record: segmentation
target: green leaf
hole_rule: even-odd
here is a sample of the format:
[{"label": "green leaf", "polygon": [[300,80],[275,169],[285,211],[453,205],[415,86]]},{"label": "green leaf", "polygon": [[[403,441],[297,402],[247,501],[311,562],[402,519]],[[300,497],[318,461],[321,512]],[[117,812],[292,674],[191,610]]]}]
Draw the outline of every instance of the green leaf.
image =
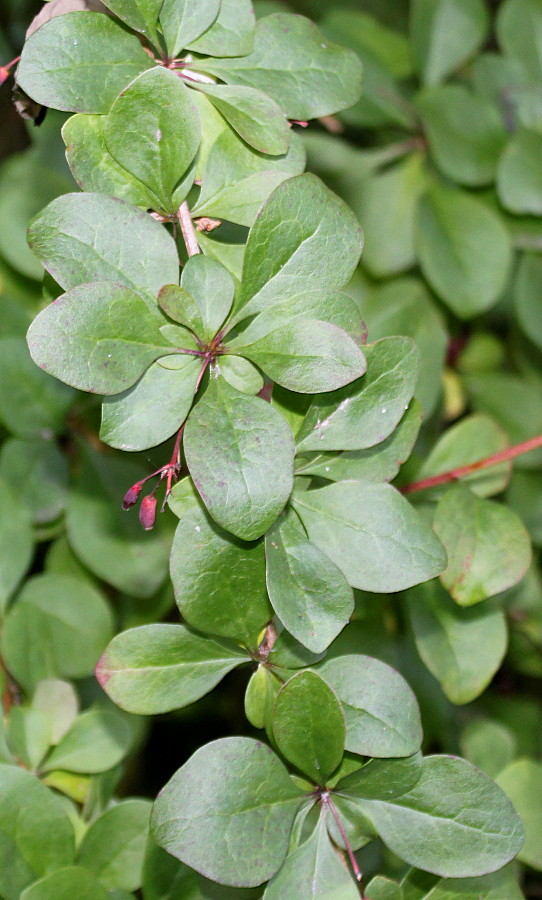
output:
[{"label": "green leaf", "polygon": [[479,498],[463,485],[457,485],[447,490],[437,505],[434,521],[434,528],[445,548],[448,556],[448,566],[440,577],[441,582],[460,606],[470,606],[512,587],[522,580],[530,565],[532,554],[529,535],[517,515],[505,506],[491,501]]},{"label": "green leaf", "polygon": [[220,0],[164,0],[160,14],[160,22],[170,58],[176,58],[181,50],[201,36],[213,23],[216,19],[221,5]]},{"label": "green leaf", "polygon": [[6,863],[0,868],[0,891],[7,900],[18,900],[22,891],[36,879],[69,865],[73,862],[75,851],[75,838],[72,824],[61,800],[49,790],[33,775],[19,767],[0,765],[0,816],[3,824],[0,833],[0,856]]},{"label": "green leaf", "polygon": [[[232,737],[215,741],[199,749],[177,772],[162,790],[155,803],[151,820],[151,830],[154,840],[168,852],[207,877],[227,885],[243,887],[255,886],[271,878],[280,867],[287,853],[290,830],[303,795],[289,777],[283,765],[266,745],[249,738]],[[224,829],[224,817],[228,819],[228,830]]]},{"label": "green leaf", "polygon": [[354,342],[344,331],[329,323],[308,319],[298,319],[290,323],[283,325],[251,343],[249,333],[230,343],[230,347],[256,364],[274,381],[291,390],[303,393],[314,393],[342,387],[364,374],[366,367],[364,356]]},{"label": "green leaf", "polygon": [[507,0],[499,8],[497,19],[497,34],[500,45],[506,56],[521,66],[529,80],[536,82],[542,78],[542,53],[539,38],[542,16],[539,3],[535,0]]},{"label": "green leaf", "polygon": [[371,127],[393,124],[411,130],[416,128],[414,111],[395,80],[412,74],[412,65],[410,47],[404,35],[383,26],[379,20],[381,9],[375,6],[374,11],[378,18],[352,8],[331,7],[324,17],[322,24],[324,33],[339,44],[354,50],[361,61],[363,69],[363,94],[354,106],[345,111],[341,117],[348,125]]},{"label": "green leaf", "polygon": [[242,57],[251,53],[254,41],[254,32],[255,20],[251,0],[221,0],[218,16],[206,31],[195,39],[190,40],[189,49],[201,54],[223,57]]},{"label": "green leaf", "polygon": [[364,810],[372,820],[382,840],[392,851],[411,864],[438,875],[463,878],[488,874],[502,867],[518,853],[523,841],[523,829],[519,818],[505,795],[489,777],[464,760],[449,756],[433,756],[425,759],[421,779],[413,789],[392,802],[376,801],[363,801]]},{"label": "green leaf", "polygon": [[421,744],[422,732],[419,710],[415,696],[406,682],[399,673],[386,664],[370,657],[357,654],[332,658],[321,664],[318,669],[342,703],[346,721],[346,749],[356,754],[384,758],[410,756],[418,750]]},{"label": "green leaf", "polygon": [[411,7],[410,20],[410,28],[411,40],[415,58],[424,84],[429,85],[438,84],[448,75],[455,71],[472,55],[485,39],[489,23],[489,18],[483,0],[414,0]]},{"label": "green leaf", "polygon": [[0,454],[0,477],[6,480],[17,494],[19,503],[27,507],[33,522],[38,526],[56,520],[64,510],[67,497],[69,472],[66,459],[53,441],[36,439],[30,440],[11,439],[4,442]]},{"label": "green leaf", "polygon": [[314,672],[304,671],[298,673],[288,680],[278,693],[274,704],[272,724],[275,741],[283,756],[318,785],[323,786],[342,760],[346,735],[344,714],[338,699],[324,680]]},{"label": "green leaf", "polygon": [[[199,311],[204,330],[198,335],[206,340],[212,340],[225,320],[232,306],[235,289],[235,283],[230,273],[221,263],[202,254],[196,254],[189,259],[183,269],[181,280],[182,287],[193,299]],[[192,316],[196,315],[194,310]]]},{"label": "green leaf", "polygon": [[524,333],[542,350],[542,312],[540,306],[539,299],[542,288],[542,259],[539,254],[527,253],[522,256],[517,275],[515,286],[515,305],[517,317]]},{"label": "green leaf", "polygon": [[163,209],[172,214],[176,213],[177,209],[173,196],[177,184],[185,173],[196,154],[200,143],[201,126],[198,112],[193,102],[191,94],[175,73],[160,66],[144,73],[134,81],[129,86],[115,101],[107,118],[105,129],[105,137],[108,150],[117,162],[146,186],[156,195]]},{"label": "green leaf", "polygon": [[538,870],[542,870],[542,764],[529,759],[518,759],[511,763],[497,776],[497,783],[506,793],[514,805],[524,824],[526,836],[524,845],[517,855],[520,861]]},{"label": "green leaf", "polygon": [[145,35],[158,48],[160,47],[157,29],[158,18],[163,0],[106,0],[105,5],[117,16],[131,28]]},{"label": "green leaf", "polygon": [[51,741],[53,745],[57,744],[70,728],[78,713],[79,702],[75,689],[70,682],[54,679],[49,679],[39,682],[32,700],[32,708],[47,715],[51,724]]},{"label": "green leaf", "polygon": [[257,728],[262,729],[271,722],[272,712],[274,701],[282,684],[266,665],[259,664],[257,670],[252,673],[245,692],[244,703],[245,714],[250,724]]},{"label": "green leaf", "polygon": [[292,489],[294,448],[289,426],[275,410],[263,400],[242,394],[229,385],[223,378],[211,376],[208,389],[188,420],[184,435],[184,447],[188,467],[197,489],[213,518],[221,526],[244,540],[253,540],[261,536],[275,520],[287,501]]},{"label": "green leaf", "polygon": [[404,896],[400,885],[383,876],[376,876],[371,880],[366,889],[366,894],[367,900],[404,900]]},{"label": "green leaf", "polygon": [[105,772],[118,764],[128,753],[132,740],[132,729],[125,719],[116,712],[106,709],[94,708],[79,715],[69,730],[50,754],[42,768],[46,772],[61,769],[71,772],[90,774]]},{"label": "green leaf", "polygon": [[315,278],[321,292],[339,290],[351,276],[357,264],[361,248],[361,232],[352,212],[313,175],[308,174],[290,178],[273,191],[250,231],[246,247],[241,290],[238,306],[244,317],[253,314],[289,297],[294,297],[306,291],[305,285],[309,279]]},{"label": "green leaf", "polygon": [[121,284],[142,295],[157,318],[156,307],[156,295],[164,283],[178,281],[179,263],[174,241],[164,228],[146,213],[122,201],[104,194],[83,193],[65,195],[52,202],[32,221],[29,230],[29,242],[32,249],[55,280],[66,290],[95,281]]},{"label": "green leaf", "polygon": [[402,463],[409,457],[417,437],[422,420],[422,411],[417,401],[413,400],[396,428],[386,440],[372,448],[335,454],[331,453],[310,453],[299,461],[299,466],[296,470],[296,474],[309,474],[316,475],[331,481],[339,481],[351,478],[362,481],[377,482],[389,482],[396,476]]},{"label": "green leaf", "polygon": [[2,498],[0,505],[0,613],[3,613],[8,601],[17,588],[20,582],[26,573],[31,563],[34,549],[34,538],[29,514],[27,508],[21,503],[9,484],[5,482],[4,478],[0,476],[0,490]]},{"label": "green leaf", "polygon": [[403,335],[413,338],[419,351],[418,377],[414,390],[415,397],[421,403],[426,418],[432,413],[439,399],[442,388],[442,376],[448,344],[448,336],[442,314],[436,307],[424,283],[420,280],[409,277],[396,279],[385,284],[362,299],[361,310],[371,341],[395,335]]},{"label": "green leaf", "polygon": [[256,367],[246,359],[242,357],[233,355],[225,355],[220,357],[217,363],[217,367],[219,372],[230,385],[243,393],[254,395],[258,395],[264,386],[264,378]]},{"label": "green leaf", "polygon": [[347,868],[341,861],[329,837],[325,820],[331,817],[327,809],[322,809],[317,827],[309,838],[299,847],[289,854],[281,869],[268,885],[263,896],[263,900],[283,900],[287,896],[297,900],[311,900],[317,896],[320,900],[358,900],[359,891]]},{"label": "green leaf", "polygon": [[[9,669],[15,678],[27,691],[31,691],[42,678],[55,677],[81,678],[91,674],[100,654],[112,636],[112,617],[110,609],[100,592],[87,582],[69,575],[43,574],[28,580],[6,618],[2,636],[3,654]],[[80,613],[84,608],[84,619]]]},{"label": "green leaf", "polygon": [[461,85],[445,85],[425,90],[416,100],[432,155],[442,173],[460,184],[477,187],[492,183],[495,179],[500,154],[506,142],[506,132],[498,108],[484,99],[478,97]]},{"label": "green leaf", "polygon": [[198,82],[198,89],[210,98],[214,105],[243,140],[259,152],[274,156],[286,154],[290,144],[291,132],[286,117],[276,102],[261,91],[251,87],[230,85],[209,85]]},{"label": "green leaf", "polygon": [[350,106],[359,98],[361,87],[361,65],[356,55],[351,51],[327,42],[313,23],[301,16],[294,16],[287,13],[276,13],[259,20],[256,27],[254,49],[250,54],[233,59],[205,60],[199,64],[204,70],[228,83],[251,86],[262,90],[278,103],[289,118],[300,120],[309,119],[333,113]]},{"label": "green leaf", "polygon": [[476,878],[442,879],[436,876],[415,870],[411,870],[406,879],[402,882],[404,891],[404,900],[480,900],[524,900],[524,895],[519,886],[515,872],[515,866],[512,864],[492,874]]},{"label": "green leaf", "polygon": [[148,833],[151,805],[149,801],[138,799],[130,799],[121,802],[107,810],[103,814],[93,821],[84,836],[78,852],[78,862],[93,873],[102,885],[109,890],[119,889],[127,891],[135,891],[141,887],[143,862]]},{"label": "green leaf", "polygon": [[189,705],[213,689],[228,672],[247,660],[247,655],[231,646],[201,636],[181,625],[169,624],[153,624],[131,629],[118,634],[105,650],[97,666],[96,675],[101,685],[114,702],[124,710],[141,715],[154,715]]},{"label": "green leaf", "polygon": [[354,382],[340,390],[324,394],[314,398],[297,436],[297,445],[299,453],[309,450],[362,450],[381,443],[392,433],[402,418],[414,391],[418,372],[418,352],[411,338],[393,337],[386,338],[364,347],[367,363],[367,373],[362,380]]},{"label": "green leaf", "polygon": [[200,310],[197,303],[185,289],[173,284],[161,287],[158,297],[158,302],[161,309],[170,318],[176,322],[192,331],[199,336],[203,336],[204,328]]},{"label": "green leaf", "polygon": [[50,717],[44,712],[19,706],[15,706],[10,712],[6,728],[6,740],[14,759],[21,761],[23,765],[32,770],[37,770],[42,760],[51,746],[51,735],[52,725]]},{"label": "green leaf", "polygon": [[108,896],[104,889],[87,869],[77,866],[71,866],[59,870],[37,881],[25,890],[21,895],[21,900],[72,900],[76,897],[80,900],[107,900]]},{"label": "green leaf", "polygon": [[290,633],[311,651],[319,653],[325,650],[349,620],[354,608],[352,592],[342,573],[327,556],[308,540],[292,518],[279,519],[265,536],[267,589],[274,610]]},{"label": "green leaf", "polygon": [[177,603],[184,619],[190,624],[203,631],[240,641],[252,649],[256,649],[259,635],[272,617],[273,612],[267,598],[265,576],[264,542],[247,543],[222,530],[198,507],[190,511],[180,520],[174,539],[170,562],[170,570]]},{"label": "green leaf", "polygon": [[391,485],[366,483],[354,481],[343,481],[315,490],[302,492],[294,496],[293,503],[308,533],[310,540],[338,566],[352,586],[363,590],[388,593],[402,590],[439,574],[446,566],[445,552],[436,536],[404,498]]},{"label": "green leaf", "polygon": [[507,647],[507,630],[505,616],[501,610],[486,603],[470,608],[459,608],[438,583],[434,581],[430,584],[421,586],[408,594],[408,610],[418,651],[424,663],[439,682],[446,696],[455,704],[465,704],[479,696],[485,689],[501,665]]},{"label": "green leaf", "polygon": [[[144,900],[188,900],[192,896],[193,900],[203,900],[199,887],[201,881],[195,872],[164,851],[150,839],[147,845],[143,869],[143,894]],[[217,891],[221,888],[216,885]]]},{"label": "green leaf", "polygon": [[505,288],[511,263],[511,249],[509,235],[501,218],[481,201],[465,192],[434,184],[420,203],[417,227],[417,250],[422,271],[434,290],[456,315],[463,319],[469,319],[493,306]]},{"label": "green leaf", "polygon": [[[512,445],[525,441],[533,436],[542,432],[542,400],[539,386],[535,383],[508,373],[491,372],[467,376],[465,382],[470,402],[476,411],[484,412],[494,417],[505,430]],[[522,469],[539,468],[542,460],[541,451],[535,451],[515,461],[515,466]]]},{"label": "green leaf", "polygon": [[302,173],[305,165],[305,154],[303,142],[297,133],[291,133],[290,147],[284,156],[272,157],[257,153],[238,139],[231,129],[226,129],[215,142],[209,154],[203,171],[201,192],[192,211],[192,215],[206,215],[248,226],[253,224],[259,209],[276,187],[290,176]]},{"label": "green leaf", "polygon": [[542,151],[542,134],[524,129],[517,132],[510,141],[501,157],[497,179],[497,188],[500,201],[506,209],[515,214],[542,215],[542,165],[540,159]]},{"label": "green leaf", "polygon": [[[509,446],[507,435],[500,425],[488,415],[478,413],[466,417],[446,430],[434,446],[416,475],[417,479],[423,479],[435,476],[478,461],[501,451]],[[462,480],[478,497],[486,497],[502,491],[508,483],[511,472],[511,463],[506,462],[465,476]],[[439,494],[444,489],[440,487]]]},{"label": "green leaf", "polygon": [[65,111],[106,114],[117,96],[132,80],[154,64],[137,39],[109,17],[90,12],[71,12],[53,18],[32,34],[25,44],[17,72],[18,85],[36,102]]},{"label": "green leaf", "polygon": [[[102,418],[100,438],[112,447],[132,451],[143,450],[160,444],[177,431],[189,412],[193,402],[195,389],[202,361],[193,356],[177,356],[163,357],[161,361],[150,366],[137,384],[122,394],[107,398],[102,406]],[[175,368],[166,368],[161,364],[169,361],[175,364]]]},{"label": "green leaf", "polygon": [[[36,147],[22,154],[17,153],[2,163],[0,171],[0,218],[2,225],[0,232],[0,251],[4,260],[18,272],[32,279],[41,279],[43,274],[41,266],[28,246],[26,236],[29,220],[47,204],[60,195],[73,189],[73,183],[64,165],[59,172],[47,158],[42,160]],[[48,137],[51,142],[50,155],[54,154],[56,132],[49,131]]]},{"label": "green leaf", "polygon": [[290,296],[283,300],[279,297],[255,317],[243,321],[239,327],[242,331],[235,339],[235,343],[252,343],[265,337],[278,328],[284,326],[285,321],[291,322],[310,319],[328,323],[347,332],[358,348],[364,349],[366,338],[366,330],[357,301],[346,293],[337,291],[330,293],[326,291],[322,292],[317,289]]},{"label": "green leaf", "polygon": [[0,419],[7,429],[19,437],[34,440],[38,438],[50,439],[51,433],[63,432],[65,425],[65,417],[74,399],[74,392],[37,368],[32,361],[24,338],[14,337],[0,338],[0,379],[2,386],[0,393]]},{"label": "green leaf", "polygon": [[427,180],[422,153],[413,153],[395,165],[366,177],[352,190],[351,205],[363,226],[366,238],[362,263],[372,276],[379,278],[395,274],[411,268],[417,262],[414,243],[415,231],[415,215],[419,199],[425,188]]},{"label": "green leaf", "polygon": [[339,781],[334,790],[342,795],[363,799],[391,800],[401,796],[416,785],[422,774],[422,756],[419,752],[409,756],[400,758],[380,759],[371,759],[355,772]]},{"label": "green leaf", "polygon": [[494,779],[515,757],[517,750],[516,740],[512,732],[506,725],[491,719],[473,719],[467,725],[461,737],[461,754],[472,763]]},{"label": "green leaf", "polygon": [[[366,13],[339,7],[332,7],[324,18],[326,34],[331,30],[338,41],[357,50],[363,58],[363,51],[375,58],[396,78],[405,78],[413,75],[413,61],[408,39],[404,34],[383,24],[380,19]],[[396,27],[401,17],[397,16]],[[370,7],[371,3],[363,5]]]},{"label": "green leaf", "polygon": [[120,166],[110,154],[105,141],[105,126],[107,119],[103,116],[91,116],[80,115],[69,118],[62,130],[62,136],[66,145],[66,157],[73,176],[82,191],[94,191],[99,194],[110,194],[114,197],[145,209],[156,205],[157,200],[140,181]]},{"label": "green leaf", "polygon": [[148,470],[116,456],[105,456],[84,445],[82,463],[72,489],[67,511],[67,530],[70,543],[80,560],[95,574],[120,590],[138,597],[148,597],[156,592],[166,577],[169,545],[158,527],[151,534],[145,533],[135,517],[124,512],[121,505],[123,492],[148,474]]},{"label": "green leaf", "polygon": [[70,385],[93,393],[116,394],[132,386],[153,361],[171,351],[171,346],[161,334],[156,319],[143,299],[127,287],[106,282],[98,282],[73,288],[40,313],[28,331],[28,345],[34,362],[41,368]]}]

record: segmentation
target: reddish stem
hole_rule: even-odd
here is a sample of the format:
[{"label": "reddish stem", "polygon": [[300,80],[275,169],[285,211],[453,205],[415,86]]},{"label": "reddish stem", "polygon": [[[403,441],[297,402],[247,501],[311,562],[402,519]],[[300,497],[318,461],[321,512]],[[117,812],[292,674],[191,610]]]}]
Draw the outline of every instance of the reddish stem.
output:
[{"label": "reddish stem", "polygon": [[449,483],[476,472],[515,458],[542,447],[542,434],[531,439],[511,447],[473,463],[451,470],[447,472],[412,483],[401,488],[402,494],[409,494],[425,490]]},{"label": "reddish stem", "polygon": [[330,811],[336,823],[350,861],[355,878],[360,887],[361,900],[364,900],[364,897],[362,885],[363,877],[339,815],[332,801],[328,792],[321,793],[321,801]]},{"label": "reddish stem", "polygon": [[206,371],[211,361],[212,357],[209,353],[205,359],[205,360],[198,377],[195,389],[195,394],[197,394]]}]

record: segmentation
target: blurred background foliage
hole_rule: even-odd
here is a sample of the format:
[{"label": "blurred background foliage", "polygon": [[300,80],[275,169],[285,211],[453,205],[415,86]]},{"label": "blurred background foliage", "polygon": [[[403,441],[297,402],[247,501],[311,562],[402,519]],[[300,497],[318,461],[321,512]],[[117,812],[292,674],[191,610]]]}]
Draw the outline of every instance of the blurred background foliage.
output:
[{"label": "blurred background foliage", "polygon": [[[283,8],[315,18],[329,38],[355,49],[365,66],[365,91],[356,107],[303,130],[309,167],[352,206],[364,227],[366,244],[360,268],[349,288],[362,305],[370,340],[399,333],[416,338],[422,362],[417,392],[425,420],[413,454],[398,476],[401,484],[476,460],[542,432],[542,4],[537,0],[410,2],[405,0],[259,0],[258,16]],[[77,189],[66,163],[60,129],[67,116],[50,111],[38,127],[15,111],[11,78],[0,89],[0,594],[5,710],[20,690],[33,699],[31,710],[10,722],[7,753],[51,746],[40,730],[40,714],[49,702],[36,690],[39,683],[52,678],[69,725],[80,708],[92,708],[94,719],[78,717],[93,744],[106,716],[115,716],[116,746],[75,762],[60,753],[47,782],[87,810],[105,809],[112,792],[152,796],[197,747],[221,735],[252,733],[243,713],[243,695],[250,672],[242,669],[230,674],[216,691],[182,712],[145,721],[114,711],[91,675],[98,656],[114,632],[147,622],[177,620],[166,564],[174,522],[167,512],[151,536],[119,507],[124,490],[163,459],[163,448],[129,456],[104,448],[98,440],[100,402],[61,385],[32,365],[23,337],[32,318],[50,299],[40,264],[25,244],[28,221],[57,195]],[[457,606],[437,584],[421,586],[400,597],[357,594],[356,617],[329,651],[370,653],[396,666],[413,685],[421,705],[428,751],[460,752],[496,778],[515,801],[527,824],[528,840],[523,855],[526,897],[542,897],[542,579],[538,559],[542,541],[542,450],[490,471],[473,483],[479,497],[498,495],[524,521],[535,548],[533,565],[519,586],[468,608]],[[3,65],[19,53],[28,24],[41,4],[33,0],[1,0],[0,59]],[[381,867],[395,875],[396,861],[376,843],[366,851],[365,869]],[[496,609],[506,625],[500,637],[491,629]]]}]

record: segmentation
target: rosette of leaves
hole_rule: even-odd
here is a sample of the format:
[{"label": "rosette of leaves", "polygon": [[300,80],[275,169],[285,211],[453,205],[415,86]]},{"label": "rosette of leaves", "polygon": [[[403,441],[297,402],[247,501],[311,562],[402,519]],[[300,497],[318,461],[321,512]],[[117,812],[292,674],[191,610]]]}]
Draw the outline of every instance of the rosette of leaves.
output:
[{"label": "rosette of leaves", "polygon": [[[491,873],[501,868],[518,852],[524,838],[521,823],[506,795],[484,774],[464,760],[449,756],[422,757],[418,749],[422,737],[415,699],[404,681],[388,666],[365,657],[343,656],[287,678],[269,705],[268,728],[275,751],[253,738],[225,738],[200,748],[166,785],[154,805],[151,823],[153,838],[168,852],[208,878],[235,887],[253,887],[268,881],[263,898],[327,896],[330,890],[349,900],[358,897],[361,877],[354,852],[379,836],[389,848],[410,864],[441,879],[472,878],[472,890],[484,891],[492,883]],[[337,845],[352,866],[352,876],[336,854]],[[395,708],[388,706],[392,695]]]},{"label": "rosette of leaves", "polygon": [[[193,214],[220,217],[249,226],[262,202],[283,178],[303,170],[304,154],[299,137],[291,132],[288,120],[304,120],[331,113],[354,103],[360,92],[361,67],[353,52],[326,42],[315,26],[303,17],[279,13],[256,22],[249,0],[206,0],[196,3],[111,1],[98,11],[85,9],[67,13],[65,3],[28,37],[16,75],[21,88],[37,103],[78,114],[64,126],[68,159],[76,180],[84,190],[105,192],[169,216],[174,214],[196,179],[203,186]],[[144,119],[141,113],[146,100],[148,108]],[[135,130],[133,123],[136,110],[139,117]]]},{"label": "rosette of leaves", "polygon": [[[253,614],[259,631],[270,618],[264,583],[276,613],[293,635],[318,653],[325,648],[347,622],[353,610],[352,588],[394,592],[442,572],[446,558],[436,537],[388,481],[397,471],[397,455],[408,453],[420,422],[414,407],[406,413],[416,380],[417,355],[410,340],[397,337],[360,347],[363,328],[356,302],[339,290],[356,265],[360,249],[359,229],[349,210],[312,176],[307,175],[291,178],[274,190],[249,233],[240,285],[219,262],[197,253],[184,266],[180,286],[160,284],[174,278],[178,263],[174,242],[159,223],[120,200],[92,194],[62,196],[36,218],[30,229],[31,246],[66,292],[35,319],[27,336],[32,356],[41,368],[79,389],[108,394],[103,409],[102,438],[121,449],[141,450],[164,440],[179,429],[193,492],[186,495],[189,506],[203,500],[208,516],[194,508],[191,517],[182,516],[172,554],[172,575],[180,608],[190,624],[226,637],[238,637],[232,622],[219,626],[213,599],[226,571],[247,572],[243,590],[266,599]],[[263,371],[279,388],[272,404],[255,395],[263,387]],[[331,482],[318,490],[304,491],[312,472]],[[306,411],[299,428],[292,410],[300,401]],[[198,570],[201,585],[190,587],[189,571]],[[289,500],[293,509],[284,520],[276,521]],[[296,491],[294,487],[295,432],[298,447]],[[318,271],[318,287],[312,287],[311,275]],[[233,603],[240,584],[230,591]],[[263,546],[261,536],[273,526]],[[177,488],[171,498],[176,511]]]}]

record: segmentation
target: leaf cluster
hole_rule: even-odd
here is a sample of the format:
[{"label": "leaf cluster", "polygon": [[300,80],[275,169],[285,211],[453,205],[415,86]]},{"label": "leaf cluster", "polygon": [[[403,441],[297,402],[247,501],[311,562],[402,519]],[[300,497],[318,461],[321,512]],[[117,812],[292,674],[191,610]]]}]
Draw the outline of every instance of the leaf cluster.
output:
[{"label": "leaf cluster", "polygon": [[[438,478],[542,433],[540,281],[540,10],[535,0],[504,0],[493,19],[482,0],[424,0],[294,5],[234,0],[50,0],[29,29],[16,75],[19,88],[49,114],[33,146],[0,166],[0,220],[10,222],[9,240],[0,230],[0,438],[0,649],[3,716],[0,720],[0,849],[1,900],[285,900],[356,900],[522,900],[521,873],[542,868],[540,703],[517,695],[525,677],[538,686],[542,637],[540,451],[441,483]],[[244,683],[245,734],[204,744],[173,774],[152,806],[122,786],[154,715],[180,719],[237,669]],[[515,697],[489,685],[504,663]]]}]

